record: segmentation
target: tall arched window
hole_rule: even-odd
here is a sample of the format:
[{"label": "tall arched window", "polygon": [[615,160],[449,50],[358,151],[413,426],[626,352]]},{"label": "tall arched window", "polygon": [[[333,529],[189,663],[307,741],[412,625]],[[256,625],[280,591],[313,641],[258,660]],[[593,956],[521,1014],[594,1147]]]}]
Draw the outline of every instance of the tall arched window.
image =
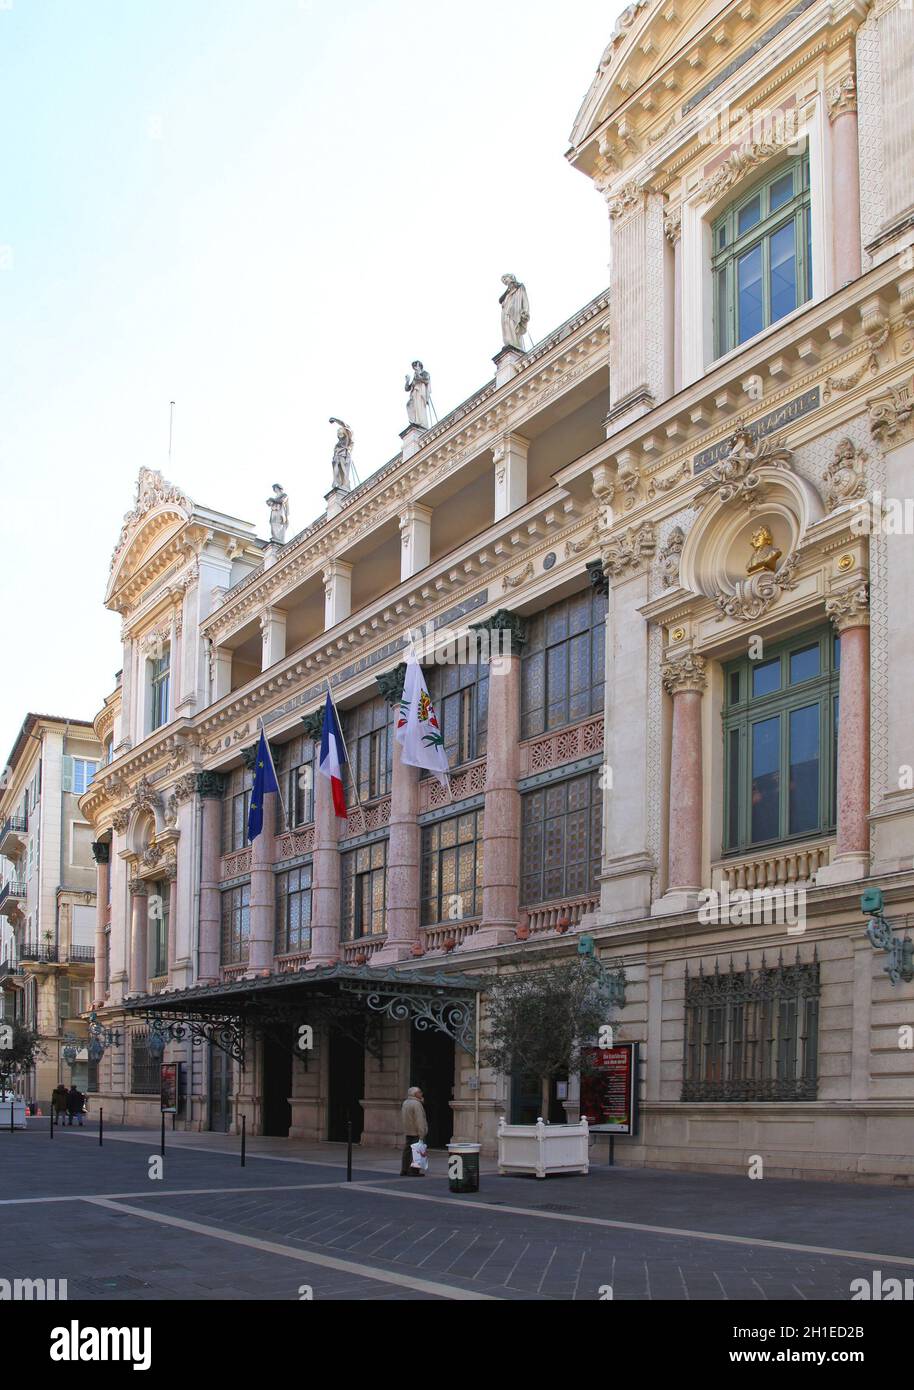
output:
[{"label": "tall arched window", "polygon": [[812,266],[809,161],[805,152],[735,199],[714,222],[712,230],[712,266],[714,281],[714,336],[716,355],[720,357],[788,314],[812,296]]}]

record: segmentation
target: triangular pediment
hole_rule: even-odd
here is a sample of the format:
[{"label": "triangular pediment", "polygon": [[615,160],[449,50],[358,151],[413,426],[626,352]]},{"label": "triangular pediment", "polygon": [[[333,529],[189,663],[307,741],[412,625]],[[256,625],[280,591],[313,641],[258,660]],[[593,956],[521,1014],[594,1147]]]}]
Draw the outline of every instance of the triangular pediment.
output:
[{"label": "triangular pediment", "polygon": [[572,147],[578,147],[643,85],[651,80],[668,62],[726,10],[732,8],[733,0],[710,0],[697,6],[685,0],[636,0],[622,12],[602,57],[594,79],[578,113],[571,136]]}]

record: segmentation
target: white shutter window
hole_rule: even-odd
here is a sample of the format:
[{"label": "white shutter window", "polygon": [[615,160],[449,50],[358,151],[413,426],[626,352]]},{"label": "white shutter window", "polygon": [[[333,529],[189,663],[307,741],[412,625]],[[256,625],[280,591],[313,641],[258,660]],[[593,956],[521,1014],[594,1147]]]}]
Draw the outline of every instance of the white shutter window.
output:
[{"label": "white shutter window", "polygon": [[74,761],[71,756],[64,755],[62,765],[62,792],[73,792],[73,767]]}]

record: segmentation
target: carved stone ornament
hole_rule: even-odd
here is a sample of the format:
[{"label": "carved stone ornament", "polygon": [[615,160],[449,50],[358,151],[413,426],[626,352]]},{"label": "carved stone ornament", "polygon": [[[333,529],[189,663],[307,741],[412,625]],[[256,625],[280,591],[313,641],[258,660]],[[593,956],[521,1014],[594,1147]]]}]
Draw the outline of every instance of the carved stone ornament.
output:
[{"label": "carved stone ornament", "polygon": [[685,533],[679,525],[673,528],[658,557],[662,583],[664,587],[676,587],[679,582],[679,569],[682,550],[685,542]]},{"label": "carved stone ornament", "polygon": [[517,655],[526,642],[526,626],[522,617],[506,609],[499,609],[487,619],[479,623],[470,625],[470,630],[507,633],[509,637],[505,639],[510,646],[511,654]]},{"label": "carved stone ornament", "polygon": [[204,799],[221,799],[224,793],[225,779],[224,774],[213,771],[205,771],[196,774],[195,787],[197,794]]},{"label": "carved stone ornament", "polygon": [[192,505],[184,493],[178,488],[165,480],[161,473],[144,467],[140,469],[137,484],[136,498],[134,508],[125,515],[119,538],[111,559],[110,570],[114,568],[132,532],[145,515],[156,507],[170,502],[186,512],[192,511]]},{"label": "carved stone ornament", "polygon": [[793,135],[789,138],[783,137],[746,144],[731,153],[721,166],[700,185],[697,196],[703,201],[715,201],[749,174],[760,164],[779,153],[795,139]]},{"label": "carved stone ornament", "polygon": [[164,851],[162,847],[154,844],[148,846],[143,850],[142,857],[144,866],[148,868],[154,868],[160,861],[163,857]]},{"label": "carved stone ornament", "polygon": [[518,572],[514,575],[505,575],[503,578],[503,588],[506,590],[518,587],[534,574],[534,566],[532,561],[528,561],[526,565]]},{"label": "carved stone ornament", "polygon": [[793,451],[783,445],[779,437],[757,439],[741,422],[728,440],[726,456],[707,470],[708,480],[695,495],[695,504],[701,507],[716,495],[722,503],[738,500],[752,507],[764,494],[758,467],[787,467],[793,457]]},{"label": "carved stone ornament", "polygon": [[868,400],[869,424],[871,433],[875,441],[881,445],[898,436],[906,425],[914,419],[914,377],[912,380],[896,388],[889,388],[887,395]]},{"label": "carved stone ornament", "polygon": [[646,190],[635,182],[629,182],[624,185],[620,191],[608,200],[608,209],[610,218],[614,220],[643,207],[646,194]]},{"label": "carved stone ornament", "polygon": [[127,808],[123,808],[114,814],[112,821],[112,827],[118,833],[123,833],[126,829],[129,823],[131,815],[131,811]]},{"label": "carved stone ornament", "polygon": [[140,878],[131,878],[128,884],[128,888],[131,896],[147,896],[149,891],[147,882]]},{"label": "carved stone ornament", "polygon": [[625,536],[620,537],[613,541],[604,549],[601,559],[603,572],[614,578],[628,570],[636,569],[654,554],[656,543],[654,526],[649,520],[636,527],[631,527]]},{"label": "carved stone ornament", "polygon": [[682,657],[664,662],[661,669],[661,678],[665,690],[672,695],[686,691],[703,691],[707,685],[706,664],[705,658],[690,651]]},{"label": "carved stone ornament", "polygon": [[830,87],[827,93],[827,107],[830,121],[834,121],[838,116],[857,110],[857,98],[855,76],[849,71]]},{"label": "carved stone ornament", "polygon": [[608,595],[608,581],[604,572],[601,560],[587,562],[586,568],[591,585],[594,591],[600,596],[604,596]]},{"label": "carved stone ornament", "polygon": [[161,795],[153,789],[145,775],[138,782],[134,792],[134,807],[146,809],[154,812],[161,809],[162,803]]},{"label": "carved stone ornament", "polygon": [[798,563],[798,555],[794,551],[776,573],[765,568],[736,583],[734,593],[719,591],[714,595],[714,601],[718,609],[717,621],[723,621],[728,618],[739,620],[754,620],[763,615],[784,592],[795,588],[798,581],[794,574]]},{"label": "carved stone ornament", "polygon": [[93,841],[91,847],[94,860],[97,864],[108,864],[110,861],[110,843],[103,841]]},{"label": "carved stone ornament", "polygon": [[179,805],[188,800],[194,795],[197,790],[197,784],[198,774],[193,772],[189,772],[181,776],[175,784],[173,793],[176,801]]},{"label": "carved stone ornament", "polygon": [[401,662],[391,671],[379,674],[376,678],[376,683],[381,695],[391,706],[398,705],[402,698],[407,667],[406,662]]},{"label": "carved stone ornament", "polygon": [[867,585],[859,585],[828,597],[825,602],[826,613],[838,633],[853,627],[869,626],[869,599]]},{"label": "carved stone ornament", "polygon": [[324,707],[322,706],[310,714],[302,717],[301,721],[304,727],[304,735],[316,742],[320,741],[322,730]]},{"label": "carved stone ornament", "polygon": [[664,221],[664,232],[668,240],[674,245],[679,239],[681,234],[681,206],[677,206],[665,212]]},{"label": "carved stone ornament", "polygon": [[166,798],[164,812],[163,814],[165,823],[168,828],[172,829],[177,825],[178,805],[176,794],[173,792]]},{"label": "carved stone ornament", "polygon": [[823,472],[826,505],[829,513],[841,506],[863,497],[866,491],[865,467],[870,456],[863,450],[857,448],[849,438],[843,438],[836,447],[834,457]]}]

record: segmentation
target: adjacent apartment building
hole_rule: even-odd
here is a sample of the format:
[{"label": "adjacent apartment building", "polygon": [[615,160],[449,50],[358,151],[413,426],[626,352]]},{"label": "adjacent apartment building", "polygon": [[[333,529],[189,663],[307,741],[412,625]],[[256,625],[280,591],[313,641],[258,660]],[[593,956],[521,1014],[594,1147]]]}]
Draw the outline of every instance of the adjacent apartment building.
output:
[{"label": "adjacent apartment building", "polygon": [[[262,541],[251,525],[200,506],[158,473],[143,470],[112,559],[105,604],[123,618],[123,677],[94,723],[111,756],[81,799],[98,866],[94,998],[113,1037],[100,1065],[100,1099],[128,1121],[156,1122],[163,1060],[181,1124],[304,1137],[398,1143],[400,1101],[412,1082],[429,1096],[433,1143],[478,1138],[491,1151],[499,1116],[535,1117],[540,1079],[497,1075],[477,1064],[487,977],[588,947],[625,980],[615,1037],[641,1043],[640,1130],[616,1145],[617,1162],[742,1171],[753,1153],[774,1173],[911,1181],[914,1078],[911,915],[914,910],[914,651],[909,637],[914,580],[914,12],[901,0],[639,1],[619,19],[576,119],[567,156],[604,200],[612,286],[533,346],[504,343],[484,386],[433,426],[407,425],[398,454],[353,489],[338,468],[323,513],[297,537]],[[452,770],[450,791],[401,763],[391,730],[408,642],[418,635]],[[352,759],[348,820],[337,819],[314,750],[329,682]],[[267,796],[263,834],[247,844],[253,751],[262,726],[272,745],[283,797]],[[575,1077],[553,1079],[549,1119],[578,1115]],[[499,640],[497,664],[460,642],[470,633]]]},{"label": "adjacent apartment building", "polygon": [[4,1017],[15,1019],[40,1035],[42,1053],[31,1075],[21,1079],[21,1093],[46,1109],[55,1086],[62,1080],[86,1088],[90,1082],[84,1015],[91,1005],[96,913],[96,875],[92,852],[92,827],[80,811],[79,802],[99,768],[102,750],[89,721],[28,713],[8,758],[0,801],[0,912],[4,924],[0,984]]}]

